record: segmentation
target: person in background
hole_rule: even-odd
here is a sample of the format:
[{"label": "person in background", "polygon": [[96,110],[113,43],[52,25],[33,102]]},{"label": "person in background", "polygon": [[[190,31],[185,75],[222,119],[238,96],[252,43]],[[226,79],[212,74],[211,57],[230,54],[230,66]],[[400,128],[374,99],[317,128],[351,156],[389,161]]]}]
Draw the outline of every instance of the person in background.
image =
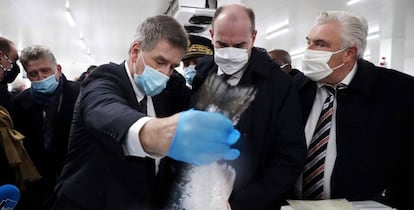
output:
[{"label": "person in background", "polygon": [[20,69],[16,62],[19,58],[17,50],[13,42],[5,38],[0,36],[0,105],[7,109],[9,108],[10,94],[8,90],[8,83],[12,83],[20,72]]},{"label": "person in background", "polygon": [[214,14],[212,27],[210,31],[214,48],[214,55],[197,64],[197,74],[194,78],[191,101],[192,105],[202,95],[198,95],[198,90],[209,74],[222,75],[230,86],[253,86],[257,88],[255,99],[241,116],[236,128],[241,131],[241,138],[235,146],[241,153],[240,157],[234,161],[228,163],[235,168],[236,176],[233,190],[229,202],[232,210],[245,209],[278,209],[293,188],[295,182],[303,167],[306,150],[298,94],[293,84],[286,73],[278,71],[279,67],[271,61],[265,50],[254,47],[256,35],[254,12],[245,5],[236,3],[219,7]]},{"label": "person in background", "polygon": [[27,88],[26,85],[22,79],[17,79],[12,83],[11,84],[11,88],[12,88],[10,92],[11,96],[12,97],[13,97],[22,92]]},{"label": "person in background", "polygon": [[301,72],[297,69],[292,68],[291,62],[291,58],[290,54],[286,51],[281,49],[275,49],[270,51],[269,50],[268,54],[272,60],[274,62],[279,65],[282,70],[292,77],[295,77],[303,73]]},{"label": "person in background", "polygon": [[213,47],[210,40],[204,37],[195,35],[189,35],[190,46],[189,47],[186,54],[184,56],[182,60],[184,68],[184,76],[186,80],[188,86],[191,87],[193,79],[197,72],[195,68],[197,64],[199,59],[204,56],[209,56],[213,55]]},{"label": "person in background", "polygon": [[46,202],[53,191],[57,178],[63,165],[63,161],[67,150],[69,135],[72,119],[73,108],[79,92],[79,84],[67,80],[62,72],[62,67],[57,63],[56,59],[51,50],[43,46],[37,45],[33,45],[22,50],[20,60],[27,74],[27,78],[31,81],[31,87],[18,95],[11,101],[11,115],[15,125],[15,129],[25,136],[24,145],[29,155],[32,159],[42,178],[37,181],[27,185],[27,190],[23,192],[21,200],[16,209],[43,209]]},{"label": "person in background", "polygon": [[84,72],[79,76],[80,77],[75,80],[81,82],[84,80],[86,80],[84,79],[90,75],[97,66],[95,65],[90,65],[85,72]]},{"label": "person in background", "polygon": [[344,198],[349,201],[368,200],[377,200],[398,209],[412,209],[412,195],[414,171],[412,165],[413,159],[412,152],[414,136],[412,130],[414,126],[414,78],[399,71],[378,67],[362,58],[367,42],[368,26],[365,19],[342,11],[321,12],[306,38],[308,46],[305,51],[302,66],[303,75],[297,82],[300,93],[303,114],[306,118],[305,133],[308,146],[308,153],[303,175],[298,181],[297,192],[298,198],[307,199],[327,199]]},{"label": "person in background", "polygon": [[[238,140],[240,135],[229,119],[218,113],[188,110],[186,106],[180,107],[173,104],[180,103],[189,97],[185,95],[178,96],[173,100],[160,102],[155,99],[172,90],[177,93],[179,89],[188,89],[184,81],[176,76],[175,69],[180,63],[188,47],[188,38],[183,26],[170,16],[159,15],[147,18],[138,27],[134,38],[130,45],[126,61],[120,64],[110,63],[99,66],[82,82],[81,91],[75,108],[68,153],[62,173],[55,189],[56,197],[52,209],[60,210],[93,209],[144,209],[151,208],[150,200],[152,199],[159,159],[166,156],[181,161],[197,165],[203,165],[219,160],[232,160],[238,157],[239,151],[230,147]],[[159,117],[170,113],[177,113],[161,118]],[[163,112],[159,112],[161,106]]]},{"label": "person in background", "polygon": [[13,184],[17,186],[22,190],[26,190],[26,183],[32,181],[37,180],[41,177],[33,164],[22,143],[24,136],[14,129],[14,125],[8,110],[10,103],[10,94],[7,88],[7,84],[13,82],[20,71],[20,69],[16,62],[19,58],[17,50],[13,42],[3,37],[0,37],[0,115],[0,166],[1,170],[0,177],[0,185],[5,184]]}]

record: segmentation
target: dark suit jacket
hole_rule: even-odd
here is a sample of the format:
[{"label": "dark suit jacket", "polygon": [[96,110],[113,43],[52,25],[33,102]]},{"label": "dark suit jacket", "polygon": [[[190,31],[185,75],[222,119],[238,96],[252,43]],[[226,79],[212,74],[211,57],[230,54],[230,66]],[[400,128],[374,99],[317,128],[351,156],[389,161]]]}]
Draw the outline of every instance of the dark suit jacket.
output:
[{"label": "dark suit jacket", "polygon": [[[69,134],[72,118],[73,108],[79,92],[79,84],[68,80],[62,75],[61,81],[63,84],[62,91],[57,98],[61,99],[60,105],[56,105],[53,115],[53,131],[52,135],[53,149],[46,151],[44,146],[43,115],[43,109],[32,96],[31,89],[27,89],[17,96],[11,103],[12,110],[11,115],[14,121],[15,129],[22,133],[25,137],[24,141],[24,145],[29,155],[42,177],[42,179],[28,185],[27,191],[22,198],[18,206],[23,208],[40,208],[40,205],[50,196],[53,191],[58,175],[62,169],[64,157],[66,153],[68,144]],[[23,205],[29,205],[24,207]]]},{"label": "dark suit jacket", "polygon": [[8,87],[7,83],[2,83],[4,82],[0,81],[0,106],[2,106],[7,109],[9,108],[9,102],[11,95],[9,91],[8,92]]},{"label": "dark suit jacket", "polygon": [[[63,171],[56,189],[57,196],[64,196],[87,210],[108,209],[131,210],[146,208],[154,184],[155,172],[153,158],[126,157],[121,145],[128,130],[132,124],[145,115],[139,112],[141,108],[137,101],[133,88],[126,72],[124,64],[119,65],[111,63],[100,66],[82,83],[81,91],[74,110],[74,118],[70,137],[69,150]],[[154,97],[155,110],[163,107],[161,115],[171,114],[174,110],[167,108],[173,103]],[[181,92],[179,88],[186,88],[184,79],[180,78],[182,82],[175,83],[176,76],[172,76],[167,89],[171,93],[162,93],[167,94]],[[183,98],[176,97],[177,101],[184,100],[186,96],[182,94]],[[177,87],[172,89],[171,85],[176,83]]]},{"label": "dark suit jacket", "polygon": [[[414,136],[413,132],[414,124],[414,78],[400,72],[375,66],[367,61],[359,60],[356,74],[346,90],[339,91],[337,96],[336,127],[337,156],[331,180],[331,194],[333,198],[345,198],[352,201],[357,200],[367,200],[374,199],[398,208],[407,209],[413,193],[409,191],[414,189],[412,180],[414,176],[412,150]],[[307,117],[310,112],[316,92],[316,83],[303,76],[295,81],[299,87],[303,114]]]},{"label": "dark suit jacket", "polygon": [[[236,126],[241,133],[241,138],[234,147],[241,149],[240,158],[229,162],[236,169],[236,178],[232,194],[229,201],[233,210],[246,209],[277,209],[292,188],[303,166],[306,148],[305,144],[302,121],[297,91],[288,75],[283,72],[273,63],[264,50],[254,47],[247,68],[238,85],[252,85],[257,87],[258,91],[254,100],[248,109],[243,113],[239,122]],[[208,74],[217,72],[217,66],[214,62],[213,56],[199,63],[197,67],[198,74],[194,77],[193,86],[194,95],[192,101],[199,97],[196,93]]]}]

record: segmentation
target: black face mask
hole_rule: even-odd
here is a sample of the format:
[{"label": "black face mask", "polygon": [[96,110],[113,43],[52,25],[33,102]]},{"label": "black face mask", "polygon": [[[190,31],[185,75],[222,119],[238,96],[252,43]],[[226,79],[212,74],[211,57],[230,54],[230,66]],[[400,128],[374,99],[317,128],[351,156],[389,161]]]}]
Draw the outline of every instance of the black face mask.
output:
[{"label": "black face mask", "polygon": [[13,66],[11,70],[9,71],[4,71],[4,76],[2,81],[0,82],[5,83],[10,83],[14,81],[17,76],[20,72],[20,69],[18,65],[16,64],[18,63],[13,63]]}]

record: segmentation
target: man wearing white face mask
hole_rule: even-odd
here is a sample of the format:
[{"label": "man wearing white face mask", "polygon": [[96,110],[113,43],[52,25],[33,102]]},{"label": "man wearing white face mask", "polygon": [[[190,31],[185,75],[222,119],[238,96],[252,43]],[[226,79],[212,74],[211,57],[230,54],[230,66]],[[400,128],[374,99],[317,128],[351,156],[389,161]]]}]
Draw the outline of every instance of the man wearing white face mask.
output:
[{"label": "man wearing white face mask", "polygon": [[308,146],[308,153],[303,175],[298,181],[297,190],[297,198],[308,199],[327,199],[344,198],[350,201],[365,200],[376,200],[399,209],[412,209],[411,194],[407,192],[414,188],[412,183],[413,171],[411,166],[413,159],[411,154],[414,122],[414,78],[398,71],[382,68],[362,59],[367,42],[368,25],[364,19],[342,11],[321,12],[307,37],[308,45],[304,55],[302,70],[305,76],[296,80],[300,93],[303,114],[306,118],[305,133]]},{"label": "man wearing white face mask", "polygon": [[198,97],[204,97],[198,94],[201,86],[209,74],[222,75],[230,86],[253,86],[257,88],[257,93],[254,100],[242,115],[236,126],[240,131],[242,135],[236,146],[241,152],[240,158],[228,163],[235,168],[236,176],[233,190],[228,202],[233,210],[244,209],[278,209],[291,190],[303,166],[305,153],[305,143],[301,121],[299,101],[296,90],[289,76],[280,70],[278,66],[270,59],[265,50],[253,47],[256,36],[254,11],[242,4],[228,4],[217,9],[213,18],[213,24],[210,32],[214,48],[214,55],[198,64],[197,68],[198,72],[193,81],[193,92],[192,101],[197,101]]},{"label": "man wearing white face mask", "polygon": [[21,53],[20,60],[27,74],[27,78],[31,81],[31,88],[27,89],[18,95],[11,103],[11,115],[13,119],[15,128],[25,136],[24,145],[29,155],[42,177],[39,181],[28,184],[27,189],[22,191],[22,198],[18,205],[17,209],[43,209],[43,205],[52,193],[57,179],[57,175],[61,171],[68,144],[70,125],[71,127],[73,108],[79,92],[79,85],[72,81],[68,81],[62,73],[62,68],[57,62],[52,52],[44,46],[35,45],[23,49]]}]

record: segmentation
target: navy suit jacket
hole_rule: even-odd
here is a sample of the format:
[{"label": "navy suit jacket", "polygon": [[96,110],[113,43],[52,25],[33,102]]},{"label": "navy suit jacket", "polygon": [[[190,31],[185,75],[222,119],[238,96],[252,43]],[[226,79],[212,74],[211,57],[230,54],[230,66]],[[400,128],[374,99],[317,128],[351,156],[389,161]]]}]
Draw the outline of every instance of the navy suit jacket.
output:
[{"label": "navy suit jacket", "polygon": [[[69,144],[69,150],[59,182],[55,190],[58,196],[64,196],[87,210],[108,209],[118,209],[122,210],[143,209],[148,208],[148,202],[154,186],[155,175],[154,160],[149,158],[126,157],[122,148],[122,142],[131,125],[145,115],[140,112],[141,108],[137,101],[136,96],[125,69],[124,64],[119,65],[111,63],[100,66],[82,83],[80,95],[75,106],[74,115]],[[174,95],[176,101],[185,100],[185,94],[189,91],[185,85],[185,80],[174,73],[171,77],[165,92],[154,98],[154,108],[162,112],[156,114],[166,116],[179,110],[177,103],[165,100],[169,96]],[[187,104],[186,100],[182,104]]]},{"label": "navy suit jacket", "polygon": [[[347,89],[339,91],[337,97],[336,124],[336,133],[337,155],[331,179],[331,192],[332,198],[345,198],[352,201],[357,200],[369,200],[373,199],[401,209],[410,209],[409,203],[412,198],[413,182],[414,173],[412,152],[414,136],[414,78],[400,72],[375,66],[371,63],[361,59],[357,63],[358,67],[355,75]],[[306,119],[309,115],[316,93],[316,83],[303,76],[294,80],[299,88],[302,106],[302,112]]]}]

